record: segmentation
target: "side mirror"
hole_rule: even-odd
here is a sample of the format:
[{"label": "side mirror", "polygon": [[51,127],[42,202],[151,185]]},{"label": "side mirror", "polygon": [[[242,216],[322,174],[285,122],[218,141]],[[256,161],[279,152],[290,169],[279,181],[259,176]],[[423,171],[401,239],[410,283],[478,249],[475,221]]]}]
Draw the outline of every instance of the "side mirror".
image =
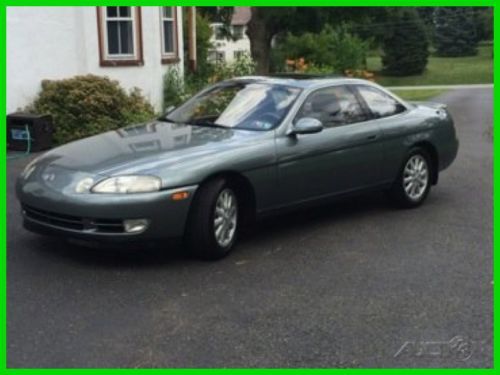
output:
[{"label": "side mirror", "polygon": [[289,133],[290,134],[309,134],[318,133],[323,130],[323,124],[316,118],[305,117],[298,120],[293,126]]}]

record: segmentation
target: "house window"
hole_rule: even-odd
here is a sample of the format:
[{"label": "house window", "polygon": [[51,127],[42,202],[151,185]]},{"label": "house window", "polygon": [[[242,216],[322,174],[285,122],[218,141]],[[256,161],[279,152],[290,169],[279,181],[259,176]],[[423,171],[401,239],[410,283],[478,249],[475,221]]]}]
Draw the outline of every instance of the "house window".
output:
[{"label": "house window", "polygon": [[244,34],[244,26],[240,25],[236,25],[232,27],[233,31],[233,36],[235,40],[239,40],[243,38]]},{"label": "house window", "polygon": [[217,64],[221,64],[225,63],[225,53],[224,51],[211,50],[207,52],[209,53],[208,54],[207,58],[209,62]]},{"label": "house window", "polygon": [[238,50],[234,51],[233,55],[235,60],[236,60],[243,58],[246,54],[247,56],[247,52],[244,50]]},{"label": "house window", "polygon": [[178,62],[177,45],[176,35],[177,23],[176,11],[175,7],[160,7],[161,22],[162,56],[162,62],[167,63]]},{"label": "house window", "polygon": [[221,25],[214,25],[214,29],[213,29],[216,41],[217,40],[223,40],[225,39],[225,35],[223,26]]},{"label": "house window", "polygon": [[100,66],[143,65],[142,54],[141,15],[139,7],[98,7],[97,11],[100,57]]},{"label": "house window", "polygon": [[225,62],[225,52],[223,51],[210,51],[209,54],[209,60],[216,63],[217,64],[224,64]]}]

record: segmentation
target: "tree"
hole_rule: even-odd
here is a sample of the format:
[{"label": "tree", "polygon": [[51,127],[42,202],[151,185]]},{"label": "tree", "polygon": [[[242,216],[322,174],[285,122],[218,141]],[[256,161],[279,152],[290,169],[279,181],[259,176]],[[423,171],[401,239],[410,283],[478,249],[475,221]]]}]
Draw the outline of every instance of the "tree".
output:
[{"label": "tree", "polygon": [[452,57],[477,55],[477,39],[474,9],[470,7],[437,7],[434,13],[435,35],[435,40],[436,54],[439,56]]},{"label": "tree", "polygon": [[489,41],[493,40],[493,8],[489,7],[475,7],[475,19],[477,38],[478,41],[485,40]]},{"label": "tree", "polygon": [[388,24],[386,31],[386,36],[383,42],[383,52],[382,61],[384,73],[388,75],[401,76],[421,74],[425,69],[429,55],[428,48],[428,42],[425,27],[414,8],[402,8],[400,9],[395,9],[392,19],[392,23]]}]

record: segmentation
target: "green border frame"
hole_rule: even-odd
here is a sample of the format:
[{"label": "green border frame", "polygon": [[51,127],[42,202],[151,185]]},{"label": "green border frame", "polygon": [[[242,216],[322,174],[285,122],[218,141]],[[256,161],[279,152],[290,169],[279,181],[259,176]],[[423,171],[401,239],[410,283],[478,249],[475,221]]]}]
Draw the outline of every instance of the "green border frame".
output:
[{"label": "green border frame", "polygon": [[[500,323],[500,316],[497,312],[497,307],[500,307],[499,288],[494,287],[493,350],[493,368],[479,369],[420,369],[401,369],[397,368],[385,369],[49,369],[7,369],[6,304],[7,271],[6,256],[7,249],[6,174],[6,163],[4,171],[0,173],[0,193],[1,197],[0,236],[2,240],[0,266],[2,275],[0,285],[0,374],[62,374],[144,374],[173,373],[192,374],[201,373],[210,374],[247,374],[251,372],[270,374],[321,374],[345,372],[351,374],[409,374],[413,375],[428,374],[493,374],[497,372],[500,356],[498,323]],[[6,116],[6,7],[11,6],[78,6],[123,5],[158,6],[166,4],[158,1],[144,0],[99,0],[95,1],[77,0],[70,1],[56,0],[33,1],[27,0],[1,0],[0,13],[1,29],[5,31],[4,37],[0,39],[0,44],[2,67],[2,116]],[[500,6],[495,6],[495,0],[337,0],[333,1],[323,0],[312,0],[307,2],[307,6],[489,6],[494,7],[494,35],[498,35],[500,26]],[[185,6],[241,5],[266,6],[304,6],[304,2],[296,0],[281,1],[277,0],[267,0],[239,1],[223,0],[213,1],[200,0],[182,2],[176,1],[168,2],[172,5]],[[495,203],[500,192],[497,182],[500,177],[499,158],[496,152],[500,136],[497,117],[494,116],[493,198]],[[1,131],[0,136],[0,155],[7,164],[6,145],[6,131]],[[497,237],[497,230],[494,224],[493,242],[494,254],[499,244]],[[498,97],[500,90],[497,83],[498,75],[494,74],[494,97]],[[500,211],[494,203],[493,224],[500,218]],[[494,37],[494,55],[498,56],[500,52],[500,44]],[[497,59],[494,63],[494,71],[500,72],[500,64]],[[493,256],[493,270],[498,268],[498,258]],[[500,108],[500,101],[494,101],[494,112]],[[494,271],[494,284],[497,278]]]}]

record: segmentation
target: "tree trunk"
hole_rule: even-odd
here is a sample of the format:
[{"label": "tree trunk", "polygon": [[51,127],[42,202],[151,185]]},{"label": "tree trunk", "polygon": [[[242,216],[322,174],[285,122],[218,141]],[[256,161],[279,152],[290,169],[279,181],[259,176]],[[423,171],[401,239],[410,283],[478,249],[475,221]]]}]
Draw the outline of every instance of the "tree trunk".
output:
[{"label": "tree trunk", "polygon": [[252,14],[251,19],[248,24],[246,32],[249,38],[252,58],[257,63],[256,73],[259,74],[264,75],[269,73],[270,65],[271,42],[273,34],[266,23],[265,13],[265,7],[251,7]]}]

